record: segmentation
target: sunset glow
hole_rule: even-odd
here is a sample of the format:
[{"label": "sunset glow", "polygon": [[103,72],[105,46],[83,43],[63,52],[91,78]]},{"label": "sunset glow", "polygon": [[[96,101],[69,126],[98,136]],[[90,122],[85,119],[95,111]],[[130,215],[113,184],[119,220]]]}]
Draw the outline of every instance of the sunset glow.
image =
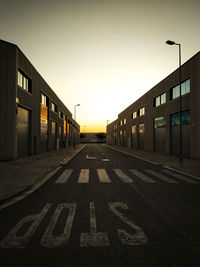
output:
[{"label": "sunset glow", "polygon": [[164,1],[147,0],[143,1],[118,0],[96,1],[85,0],[71,1],[30,1],[20,0],[18,1],[5,1],[1,3],[0,16],[1,20],[0,27],[1,39],[17,44],[50,86],[73,114],[75,104],[80,103],[76,110],[76,119],[84,132],[100,132],[105,131],[107,122],[115,120],[120,112],[163,79],[178,67],[178,54],[177,47],[169,47],[165,44],[166,40],[171,39],[182,43],[182,63],[199,51],[200,37],[199,32],[200,18],[199,14],[200,4],[199,0],[183,1],[174,0]]}]

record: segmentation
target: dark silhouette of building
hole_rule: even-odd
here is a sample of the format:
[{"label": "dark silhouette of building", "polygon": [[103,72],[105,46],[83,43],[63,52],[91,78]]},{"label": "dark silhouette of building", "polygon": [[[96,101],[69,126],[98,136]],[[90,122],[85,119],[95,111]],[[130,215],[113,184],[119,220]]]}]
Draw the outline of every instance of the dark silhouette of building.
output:
[{"label": "dark silhouette of building", "polygon": [[73,145],[73,139],[77,143],[79,142],[80,126],[72,118],[72,114],[62,102],[41,76],[22,52],[16,45],[0,40],[0,117],[1,121],[0,144],[0,160],[12,160],[47,151],[56,150]]},{"label": "dark silhouette of building", "polygon": [[[117,119],[107,126],[107,143],[111,145],[122,146],[134,149],[159,152],[179,156],[180,148],[179,136],[180,132],[180,123],[179,112],[180,108],[179,103],[180,99],[179,88],[179,69],[177,69],[158,84],[119,114]],[[182,79],[181,84],[181,91],[182,113],[181,117],[182,125],[182,145],[183,157],[187,158],[200,159],[200,51],[181,66],[181,75]]]}]

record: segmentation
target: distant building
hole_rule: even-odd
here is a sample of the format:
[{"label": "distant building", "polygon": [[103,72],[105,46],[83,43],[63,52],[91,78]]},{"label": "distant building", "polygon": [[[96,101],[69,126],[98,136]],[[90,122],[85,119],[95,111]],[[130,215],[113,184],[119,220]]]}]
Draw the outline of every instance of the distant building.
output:
[{"label": "distant building", "polygon": [[0,140],[0,160],[12,160],[47,151],[57,150],[72,145],[79,142],[80,127],[72,118],[72,114],[62,102],[37,71],[22,52],[16,45],[0,40],[0,114],[1,123]]},{"label": "distant building", "polygon": [[98,134],[100,133],[81,133],[80,136],[80,142],[83,143],[106,143],[106,137],[102,138],[101,139],[101,135]]},{"label": "distant building", "polygon": [[[138,149],[154,152],[159,152],[179,156],[179,131],[180,127],[179,108],[179,69],[177,69],[149,91],[119,114],[117,119],[107,126],[107,142],[111,145],[127,147],[131,149]],[[187,158],[200,159],[200,52],[199,52],[191,58],[181,66],[182,85],[181,83],[182,121],[182,139],[183,157]]]}]

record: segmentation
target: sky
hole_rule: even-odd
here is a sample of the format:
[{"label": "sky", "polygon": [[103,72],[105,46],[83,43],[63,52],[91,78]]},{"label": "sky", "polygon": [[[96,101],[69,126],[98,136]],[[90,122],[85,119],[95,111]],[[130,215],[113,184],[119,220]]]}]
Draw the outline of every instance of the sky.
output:
[{"label": "sky", "polygon": [[74,115],[74,105],[79,104],[76,108],[76,120],[80,124],[82,132],[101,132],[106,130],[106,124],[116,119],[118,114],[176,69],[178,65],[178,46],[168,46],[165,42],[169,39],[181,44],[182,50],[182,63],[185,62],[200,50],[200,0],[87,0],[0,0],[0,39],[16,44],[22,51],[53,90]]}]

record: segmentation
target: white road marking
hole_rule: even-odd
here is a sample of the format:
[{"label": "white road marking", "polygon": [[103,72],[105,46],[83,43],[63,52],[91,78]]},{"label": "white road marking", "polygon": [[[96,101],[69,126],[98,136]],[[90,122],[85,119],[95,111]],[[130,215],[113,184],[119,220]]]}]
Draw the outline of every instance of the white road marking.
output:
[{"label": "white road marking", "polygon": [[[1,241],[1,247],[4,248],[24,248],[25,246],[29,241],[37,229],[39,225],[45,216],[52,204],[46,204],[40,213],[27,216],[21,219],[14,228],[10,231],[6,237],[6,238]],[[17,235],[17,234],[22,227],[22,226],[26,224],[27,223],[31,223],[29,227],[23,235]]]},{"label": "white road marking", "polygon": [[96,157],[91,157],[88,155],[85,157],[88,159],[96,159]]},{"label": "white road marking", "polygon": [[184,182],[194,184],[198,184],[198,182],[196,181],[194,181],[188,178],[181,175],[168,170],[164,170],[162,171],[177,178],[184,181]]},{"label": "white road marking", "polygon": [[145,175],[139,171],[135,169],[130,169],[128,170],[143,181],[143,182],[148,183],[155,183],[157,182],[153,180]]},{"label": "white road marking", "polygon": [[161,174],[156,172],[152,170],[144,170],[147,172],[158,178],[163,181],[167,182],[168,183],[178,183],[178,182]]},{"label": "white road marking", "polygon": [[81,169],[80,175],[79,176],[78,183],[88,183],[89,181],[89,169]]},{"label": "white road marking", "polygon": [[113,169],[113,170],[118,177],[119,178],[125,183],[134,183],[134,181],[130,178],[122,171],[119,169]]},{"label": "white road marking", "polygon": [[105,169],[97,169],[97,172],[99,177],[100,183],[111,183],[111,181]]},{"label": "white road marking", "polygon": [[127,233],[124,229],[117,229],[118,236],[120,240],[123,244],[130,245],[139,245],[147,243],[148,239],[142,229],[131,221],[119,211],[117,209],[118,207],[127,210],[128,208],[128,207],[125,203],[121,202],[113,202],[115,203],[110,203],[108,204],[111,211],[129,226],[134,230],[134,234],[131,234]]},{"label": "white road marking", "polygon": [[80,242],[80,246],[83,247],[91,246],[94,247],[105,246],[109,246],[109,242],[108,237],[106,232],[97,232],[97,228],[95,212],[94,202],[90,202],[90,226],[91,232],[89,233],[81,233]]},{"label": "white road marking", "polygon": [[[68,242],[70,235],[74,217],[76,209],[76,204],[70,203],[62,203],[58,205],[56,210],[44,234],[41,240],[41,244],[42,246],[51,248],[53,247],[62,246]],[[54,229],[56,225],[58,219],[62,210],[68,208],[69,210],[68,218],[67,219],[64,229],[63,233],[59,236],[57,236],[53,235]]]},{"label": "white road marking", "polygon": [[73,171],[73,169],[66,169],[59,177],[55,182],[55,183],[62,184],[67,182]]}]

